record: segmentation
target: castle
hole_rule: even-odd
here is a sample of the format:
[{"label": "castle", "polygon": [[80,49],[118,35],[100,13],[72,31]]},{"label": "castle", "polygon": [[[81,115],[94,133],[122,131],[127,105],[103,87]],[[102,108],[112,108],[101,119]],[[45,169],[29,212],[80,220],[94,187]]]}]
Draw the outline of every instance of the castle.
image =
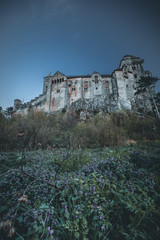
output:
[{"label": "castle", "polygon": [[97,109],[105,111],[111,112],[118,109],[132,109],[135,101],[136,82],[141,76],[145,76],[150,75],[150,71],[144,71],[143,64],[144,60],[134,56],[128,55],[125,55],[120,62],[119,68],[115,69],[111,74],[102,74],[95,72],[91,75],[67,76],[62,73],[58,71],[53,75],[50,73],[48,76],[44,77],[43,93],[34,99],[27,103],[23,103],[18,99],[14,100],[14,113],[23,113],[25,114],[31,110],[39,110],[43,111],[47,113],[53,113],[59,111],[61,111],[66,108],[71,108],[75,110],[90,110],[92,111]]}]

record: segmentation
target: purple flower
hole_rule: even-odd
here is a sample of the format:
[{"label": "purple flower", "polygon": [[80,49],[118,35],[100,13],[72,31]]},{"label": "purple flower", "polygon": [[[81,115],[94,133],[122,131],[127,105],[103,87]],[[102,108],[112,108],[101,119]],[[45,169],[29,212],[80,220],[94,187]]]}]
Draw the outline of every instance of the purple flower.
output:
[{"label": "purple flower", "polygon": [[54,230],[51,230],[50,226],[49,228],[48,226],[48,230],[50,234],[51,237],[53,234]]},{"label": "purple flower", "polygon": [[100,205],[99,208],[100,212],[102,208]]},{"label": "purple flower", "polygon": [[104,217],[100,216],[100,220],[104,219],[102,218]]},{"label": "purple flower", "polygon": [[101,227],[101,231],[105,230],[104,229],[103,224]]},{"label": "purple flower", "polygon": [[67,213],[67,205],[65,205],[65,213]]}]

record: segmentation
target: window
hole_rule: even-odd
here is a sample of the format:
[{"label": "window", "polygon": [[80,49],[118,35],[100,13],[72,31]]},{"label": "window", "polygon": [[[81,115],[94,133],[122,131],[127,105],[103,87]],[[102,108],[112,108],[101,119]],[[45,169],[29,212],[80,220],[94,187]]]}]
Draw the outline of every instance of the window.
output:
[{"label": "window", "polygon": [[98,76],[95,76],[95,82],[97,85],[98,81]]},{"label": "window", "polygon": [[57,92],[58,94],[60,91],[60,89],[58,89]]},{"label": "window", "polygon": [[136,69],[135,66],[132,66],[132,70],[135,70]]},{"label": "window", "polygon": [[72,91],[75,91],[77,89],[74,87],[72,87]]},{"label": "window", "polygon": [[128,88],[128,84],[127,83],[126,88]]},{"label": "window", "polygon": [[62,82],[64,82],[64,78],[62,78]]},{"label": "window", "polygon": [[59,83],[59,79],[57,79],[57,83]]},{"label": "window", "polygon": [[98,87],[96,87],[96,90],[98,90]]},{"label": "window", "polygon": [[135,74],[134,77],[137,78],[137,74]]},{"label": "window", "polygon": [[124,78],[127,79],[128,79],[128,76],[125,75]]},{"label": "window", "polygon": [[84,87],[84,91],[87,91],[88,89],[88,87]]}]

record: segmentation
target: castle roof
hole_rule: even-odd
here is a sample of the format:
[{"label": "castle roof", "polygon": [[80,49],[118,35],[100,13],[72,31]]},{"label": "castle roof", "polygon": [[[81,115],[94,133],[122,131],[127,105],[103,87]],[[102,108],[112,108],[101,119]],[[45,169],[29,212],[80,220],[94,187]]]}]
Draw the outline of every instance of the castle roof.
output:
[{"label": "castle roof", "polygon": [[126,55],[122,57],[124,58],[122,59],[129,57],[133,59],[140,59],[140,57],[138,57],[131,55]]}]

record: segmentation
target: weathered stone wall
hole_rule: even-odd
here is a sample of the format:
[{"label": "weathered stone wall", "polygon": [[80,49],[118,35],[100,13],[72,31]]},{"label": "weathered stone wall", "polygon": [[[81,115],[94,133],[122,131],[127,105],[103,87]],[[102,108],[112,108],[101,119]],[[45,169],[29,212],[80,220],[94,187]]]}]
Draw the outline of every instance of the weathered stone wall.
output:
[{"label": "weathered stone wall", "polygon": [[22,104],[20,100],[16,99],[14,103],[14,109],[16,113],[21,112],[26,113],[32,109],[35,110],[35,109],[44,111],[48,113],[53,113],[61,110],[68,107],[77,111],[83,110],[88,111],[100,111],[111,112],[117,109],[133,109],[139,103],[141,107],[145,104],[141,104],[142,101],[135,99],[136,82],[140,77],[151,73],[145,72],[142,65],[144,61],[138,57],[128,55],[124,56],[120,63],[119,68],[113,71],[112,75],[106,75],[95,72],[91,75],[81,76],[67,76],[57,71],[53,76],[51,73],[48,76],[44,77],[43,92],[44,93],[27,103]]}]

